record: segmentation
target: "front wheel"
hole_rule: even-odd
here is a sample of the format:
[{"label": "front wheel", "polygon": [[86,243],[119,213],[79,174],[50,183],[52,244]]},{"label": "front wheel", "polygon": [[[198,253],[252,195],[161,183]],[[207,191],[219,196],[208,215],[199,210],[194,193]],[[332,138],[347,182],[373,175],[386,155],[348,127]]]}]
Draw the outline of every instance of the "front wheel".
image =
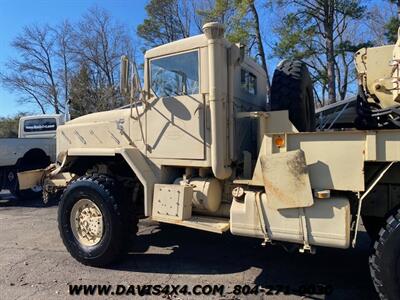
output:
[{"label": "front wheel", "polygon": [[102,175],[100,176],[83,176],[68,186],[62,196],[58,211],[58,222],[60,234],[64,244],[72,256],[78,261],[84,264],[94,266],[105,266],[116,260],[122,254],[127,238],[124,227],[132,224],[124,224],[126,210],[123,202],[118,195],[115,181],[107,176]]},{"label": "front wheel", "polygon": [[380,230],[379,235],[374,245],[373,253],[370,258],[370,266],[371,276],[376,289],[381,299],[387,299],[389,300],[400,299],[400,209],[397,213],[388,218],[384,227]]}]

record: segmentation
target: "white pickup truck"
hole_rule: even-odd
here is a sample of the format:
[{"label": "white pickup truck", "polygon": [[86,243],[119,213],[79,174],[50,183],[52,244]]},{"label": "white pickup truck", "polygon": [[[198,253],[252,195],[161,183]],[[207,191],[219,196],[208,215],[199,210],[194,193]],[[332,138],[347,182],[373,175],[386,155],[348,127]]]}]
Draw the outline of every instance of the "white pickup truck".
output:
[{"label": "white pickup truck", "polygon": [[17,172],[32,170],[43,168],[55,161],[56,149],[56,130],[58,126],[64,124],[64,119],[63,115],[58,114],[56,115],[41,115],[20,117],[19,124],[18,138],[0,138],[0,190],[5,189],[9,190],[16,198],[23,198],[41,195],[41,187],[38,186],[28,190],[20,190],[18,181]]}]

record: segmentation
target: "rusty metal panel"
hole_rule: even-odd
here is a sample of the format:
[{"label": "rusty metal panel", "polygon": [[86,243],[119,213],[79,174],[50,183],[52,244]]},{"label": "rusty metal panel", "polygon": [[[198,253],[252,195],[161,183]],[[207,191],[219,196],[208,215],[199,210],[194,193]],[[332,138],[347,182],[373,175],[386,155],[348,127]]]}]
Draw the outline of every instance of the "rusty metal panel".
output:
[{"label": "rusty metal panel", "polygon": [[314,204],[309,176],[304,152],[301,150],[287,152],[274,154],[267,156],[261,156],[261,166],[264,184],[268,200],[267,203],[268,207],[277,209],[303,207],[308,207]]}]

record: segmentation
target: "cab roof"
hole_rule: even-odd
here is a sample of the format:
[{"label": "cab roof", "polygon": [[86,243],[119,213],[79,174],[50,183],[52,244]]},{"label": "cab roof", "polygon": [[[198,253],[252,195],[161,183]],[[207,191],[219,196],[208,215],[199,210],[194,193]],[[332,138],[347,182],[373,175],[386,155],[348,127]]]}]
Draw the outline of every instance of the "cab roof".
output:
[{"label": "cab roof", "polygon": [[190,50],[195,49],[202,47],[207,47],[207,37],[203,34],[190,37],[179,40],[166,44],[153,48],[145,52],[145,58],[152,58],[161,56]]}]

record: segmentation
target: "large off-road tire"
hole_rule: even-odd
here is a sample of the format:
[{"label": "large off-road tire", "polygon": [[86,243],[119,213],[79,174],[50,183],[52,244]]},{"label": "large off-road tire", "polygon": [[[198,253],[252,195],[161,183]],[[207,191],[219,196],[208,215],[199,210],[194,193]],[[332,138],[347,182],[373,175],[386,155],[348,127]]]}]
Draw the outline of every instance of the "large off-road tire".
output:
[{"label": "large off-road tire", "polygon": [[366,216],[362,216],[363,225],[372,241],[373,240],[374,242],[379,236],[379,232],[386,222],[385,218],[381,217]]},{"label": "large off-road tire", "polygon": [[369,261],[372,280],[381,299],[386,299],[393,300],[400,299],[400,210],[395,213],[395,214],[388,218],[385,225],[379,233],[379,236],[374,245],[374,248]]},{"label": "large off-road tire", "polygon": [[312,80],[306,65],[302,62],[297,60],[283,60],[277,67],[274,73],[271,88],[271,108],[273,111],[282,110],[289,110],[289,119],[300,132],[306,132],[315,131],[316,127],[315,111]]},{"label": "large off-road tire", "polygon": [[104,175],[97,175],[95,176],[85,176],[81,177],[69,185],[62,195],[58,210],[58,224],[61,237],[65,246],[72,256],[78,261],[84,264],[94,266],[106,266],[122,256],[123,252],[127,249],[128,244],[132,235],[136,234],[137,228],[137,219],[130,215],[129,202],[121,196],[121,190],[116,181],[109,177]]}]

